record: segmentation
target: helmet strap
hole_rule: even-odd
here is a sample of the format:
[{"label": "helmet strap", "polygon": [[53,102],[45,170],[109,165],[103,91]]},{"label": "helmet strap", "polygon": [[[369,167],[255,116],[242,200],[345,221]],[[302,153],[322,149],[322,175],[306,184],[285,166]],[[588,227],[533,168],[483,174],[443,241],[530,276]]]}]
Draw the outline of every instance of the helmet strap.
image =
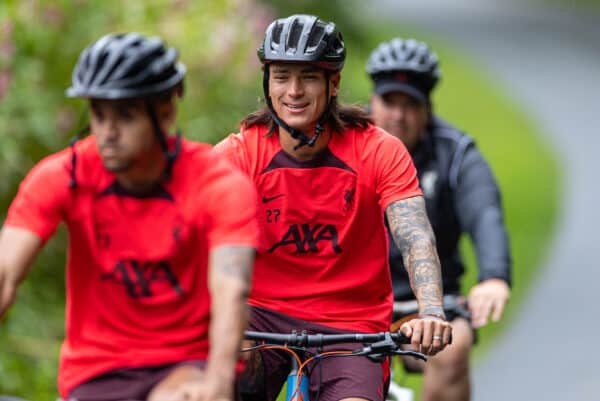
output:
[{"label": "helmet strap", "polygon": [[330,75],[328,70],[325,70],[326,88],[326,96],[329,100],[325,109],[319,118],[315,127],[314,134],[310,137],[300,130],[290,127],[284,120],[279,117],[274,109],[269,93],[269,83],[270,69],[268,64],[265,64],[263,76],[263,89],[267,106],[275,124],[290,133],[291,136],[300,142],[293,148],[296,150],[306,145],[310,147],[314,146],[319,136],[324,130],[325,123],[329,115],[330,109],[335,97],[330,98],[329,83],[329,79]]},{"label": "helmet strap", "polygon": [[173,165],[180,152],[181,146],[181,131],[177,130],[174,150],[170,152],[167,141],[167,136],[163,131],[160,125],[153,103],[149,99],[146,103],[147,111],[151,121],[155,135],[160,145],[166,160],[166,165],[164,173],[164,180],[170,180],[171,176]]},{"label": "helmet strap", "polygon": [[78,187],[78,183],[76,173],[77,159],[77,155],[75,146],[77,141],[82,138],[83,138],[86,133],[90,132],[90,123],[84,124],[87,113],[86,111],[81,114],[80,119],[78,125],[80,128],[76,132],[74,137],[70,140],[69,145],[71,152],[71,165],[70,176],[69,189],[75,189]]}]

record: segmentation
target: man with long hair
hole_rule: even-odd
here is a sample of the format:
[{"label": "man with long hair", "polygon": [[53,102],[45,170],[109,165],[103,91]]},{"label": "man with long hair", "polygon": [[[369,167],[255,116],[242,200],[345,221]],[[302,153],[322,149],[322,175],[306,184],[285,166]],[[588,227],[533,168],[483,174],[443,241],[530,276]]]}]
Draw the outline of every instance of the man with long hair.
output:
[{"label": "man with long hair", "polygon": [[[260,196],[259,219],[262,235],[249,302],[251,306],[250,328],[260,331],[289,332],[293,330],[326,333],[387,331],[391,320],[392,292],[387,255],[386,233],[383,219],[384,211],[391,222],[395,241],[403,251],[415,294],[419,300],[421,316],[403,325],[402,332],[411,338],[414,347],[433,356],[450,341],[451,330],[443,314],[440,270],[433,235],[425,213],[424,204],[413,164],[402,142],[374,126],[360,109],[339,104],[337,99],[346,51],[342,37],[335,24],[310,15],[295,15],[272,22],[257,53],[263,65],[263,83],[266,107],[250,115],[242,121],[240,133],[231,135],[216,146],[217,151],[226,155],[254,181]],[[332,358],[323,360],[310,376],[310,393],[322,400],[382,400],[389,375],[389,362],[375,363],[365,358]],[[252,372],[242,394],[245,399],[275,400],[288,371],[287,357],[275,351],[265,351],[261,353],[263,374],[259,370]]]}]

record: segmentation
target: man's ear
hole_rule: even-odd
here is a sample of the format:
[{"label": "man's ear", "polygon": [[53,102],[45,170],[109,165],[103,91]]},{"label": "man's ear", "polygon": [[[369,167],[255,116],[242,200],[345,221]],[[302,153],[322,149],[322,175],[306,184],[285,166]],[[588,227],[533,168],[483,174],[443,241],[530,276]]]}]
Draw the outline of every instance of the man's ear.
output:
[{"label": "man's ear", "polygon": [[169,130],[171,126],[172,127],[176,120],[177,109],[176,100],[175,102],[176,97],[174,95],[170,101],[165,102],[158,104],[157,109],[157,113],[163,129]]},{"label": "man's ear", "polygon": [[341,75],[340,71],[338,71],[330,75],[331,95],[337,97],[339,93],[340,82],[341,80]]},{"label": "man's ear", "polygon": [[178,98],[180,99],[183,98],[184,92],[184,85],[182,81],[174,90],[173,95]]}]

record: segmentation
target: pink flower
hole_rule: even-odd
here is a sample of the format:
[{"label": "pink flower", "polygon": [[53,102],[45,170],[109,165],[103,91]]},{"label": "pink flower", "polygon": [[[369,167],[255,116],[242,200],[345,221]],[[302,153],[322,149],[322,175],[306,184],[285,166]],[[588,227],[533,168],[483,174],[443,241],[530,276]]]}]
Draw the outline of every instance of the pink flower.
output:
[{"label": "pink flower", "polygon": [[11,21],[7,19],[3,20],[5,21],[0,22],[0,32],[3,37],[10,38],[12,35],[13,30],[14,32],[14,23]]},{"label": "pink flower", "polygon": [[62,25],[64,21],[64,16],[61,10],[56,6],[47,6],[44,10],[43,14],[43,18],[46,23],[52,26],[57,27]]},{"label": "pink flower", "polygon": [[13,43],[9,41],[3,41],[1,42],[0,43],[0,61],[3,61],[10,62],[15,52],[15,47]]},{"label": "pink flower", "polygon": [[174,9],[183,9],[188,7],[190,3],[190,1],[188,0],[172,0],[172,5]]},{"label": "pink flower", "polygon": [[3,100],[3,99],[9,88],[12,80],[12,75],[10,70],[6,69],[1,71],[0,72],[0,101]]}]

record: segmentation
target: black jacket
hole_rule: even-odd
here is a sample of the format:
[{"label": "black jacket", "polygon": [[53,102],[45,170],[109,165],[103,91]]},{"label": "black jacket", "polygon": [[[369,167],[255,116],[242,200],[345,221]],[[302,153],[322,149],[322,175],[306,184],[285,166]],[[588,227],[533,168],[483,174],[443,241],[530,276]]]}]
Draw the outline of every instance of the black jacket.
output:
[{"label": "black jacket", "polygon": [[[444,290],[445,294],[460,293],[460,278],[464,272],[464,265],[458,249],[458,242],[462,233],[467,233],[471,238],[477,257],[480,281],[491,278],[501,278],[510,284],[511,280],[510,268],[511,262],[507,233],[504,225],[499,190],[490,168],[476,147],[472,139],[438,118],[433,116],[424,139],[420,142],[412,155],[426,202],[427,212],[436,237],[437,247],[442,269]],[[395,300],[405,300],[414,298],[400,252],[390,236],[390,260]]]}]

